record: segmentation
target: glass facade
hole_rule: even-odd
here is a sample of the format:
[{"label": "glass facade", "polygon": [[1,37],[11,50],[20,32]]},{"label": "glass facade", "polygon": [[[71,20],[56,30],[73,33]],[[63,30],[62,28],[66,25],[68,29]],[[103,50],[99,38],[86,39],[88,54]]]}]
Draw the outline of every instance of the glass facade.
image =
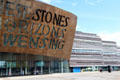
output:
[{"label": "glass facade", "polygon": [[9,53],[0,53],[0,76],[10,76],[25,75],[29,75],[44,74],[56,73],[69,72],[69,70],[68,61],[66,60],[56,58],[44,56],[37,55],[25,54]]}]

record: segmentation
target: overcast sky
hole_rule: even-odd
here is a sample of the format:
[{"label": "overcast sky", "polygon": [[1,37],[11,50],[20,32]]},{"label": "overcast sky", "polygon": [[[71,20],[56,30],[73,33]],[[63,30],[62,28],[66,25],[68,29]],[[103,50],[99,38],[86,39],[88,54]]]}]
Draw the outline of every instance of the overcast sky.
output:
[{"label": "overcast sky", "polygon": [[97,34],[104,40],[116,41],[119,46],[120,46],[120,0],[40,0],[38,1],[42,1],[44,2],[55,6],[59,8],[61,8],[70,12],[75,13],[73,14],[77,15],[78,19],[77,29],[76,30],[84,32],[92,33],[96,33]]}]

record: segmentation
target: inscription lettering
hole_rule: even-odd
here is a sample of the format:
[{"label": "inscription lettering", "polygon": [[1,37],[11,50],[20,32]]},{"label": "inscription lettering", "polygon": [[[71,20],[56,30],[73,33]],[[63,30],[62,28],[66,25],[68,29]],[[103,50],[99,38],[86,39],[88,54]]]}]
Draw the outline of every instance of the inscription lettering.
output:
[{"label": "inscription lettering", "polygon": [[[66,39],[68,39],[64,37],[68,35],[67,31],[68,29],[69,31],[72,24],[70,22],[70,18],[71,14],[67,15],[65,14],[68,14],[66,11],[64,15],[64,10],[57,11],[56,12],[57,8],[55,8],[55,11],[51,9],[42,8],[40,4],[40,7],[39,8],[35,5],[31,4],[31,2],[26,0],[26,3],[28,2],[29,4],[25,4],[23,0],[18,1],[14,0],[0,0],[0,30],[1,32],[0,37],[1,41],[0,45],[9,48],[15,48],[24,49],[22,48],[30,49],[27,51],[29,52],[29,50],[33,50],[33,51],[39,49],[43,50],[46,49],[51,51],[57,50],[62,52],[62,50],[64,47]],[[68,44],[67,42],[66,44]],[[70,31],[69,32],[70,34]]]},{"label": "inscription lettering", "polygon": [[5,25],[4,25],[7,31],[10,32],[14,32],[14,31],[16,28],[16,22],[15,24],[14,20],[10,19],[8,19],[5,21]]},{"label": "inscription lettering", "polygon": [[57,26],[63,27],[67,27],[68,25],[68,21],[70,18],[62,15],[58,15],[55,13],[50,12],[45,10],[39,9],[37,9],[33,17],[32,16],[32,20],[37,21],[49,23],[52,23]]},{"label": "inscription lettering", "polygon": [[2,17],[0,15],[0,31],[2,27]]},{"label": "inscription lettering", "polygon": [[18,46],[24,48],[28,47],[27,46],[27,40],[23,40],[23,39],[27,39],[27,36],[25,35],[20,35],[18,41]]},{"label": "inscription lettering", "polygon": [[16,41],[18,37],[18,36],[17,34],[14,38],[13,34],[10,34],[4,33],[3,37],[4,45],[5,46],[9,45],[7,44],[9,43],[11,47],[15,45],[14,44]]},{"label": "inscription lettering", "polygon": [[4,1],[2,0],[0,0],[0,15],[4,14],[3,13],[3,5]]}]

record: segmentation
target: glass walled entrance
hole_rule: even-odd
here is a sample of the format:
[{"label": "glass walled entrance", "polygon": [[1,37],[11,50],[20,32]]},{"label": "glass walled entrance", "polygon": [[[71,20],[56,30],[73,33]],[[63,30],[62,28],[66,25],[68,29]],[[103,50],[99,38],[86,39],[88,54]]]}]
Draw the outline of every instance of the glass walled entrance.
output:
[{"label": "glass walled entrance", "polygon": [[69,72],[69,70],[68,61],[66,60],[56,58],[43,56],[37,55],[24,54],[10,53],[0,53],[0,76],[12,76],[27,75],[45,74],[56,73]]}]

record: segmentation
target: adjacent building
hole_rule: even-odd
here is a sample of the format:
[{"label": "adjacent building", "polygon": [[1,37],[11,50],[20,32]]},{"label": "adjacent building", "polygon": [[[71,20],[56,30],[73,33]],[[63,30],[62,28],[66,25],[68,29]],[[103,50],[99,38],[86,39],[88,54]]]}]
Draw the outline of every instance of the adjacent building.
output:
[{"label": "adjacent building", "polygon": [[119,55],[120,51],[119,53],[119,48],[117,47],[116,42],[110,41],[102,41],[103,45],[103,59],[104,63],[103,69],[107,69],[104,67],[105,66],[111,65],[114,71],[115,70],[119,70],[120,64],[120,55],[119,57],[120,53]]},{"label": "adjacent building", "polygon": [[107,65],[113,66],[113,69],[119,69],[120,63],[120,59],[119,52],[120,54],[120,49],[118,46],[117,48],[116,42],[110,41],[103,41],[98,35],[91,33],[86,33],[78,31],[76,31],[74,40],[72,52],[70,62],[70,67],[71,71],[76,72],[80,72],[82,70],[87,70],[85,69],[92,70],[99,70],[99,68],[103,68],[105,69]]}]

